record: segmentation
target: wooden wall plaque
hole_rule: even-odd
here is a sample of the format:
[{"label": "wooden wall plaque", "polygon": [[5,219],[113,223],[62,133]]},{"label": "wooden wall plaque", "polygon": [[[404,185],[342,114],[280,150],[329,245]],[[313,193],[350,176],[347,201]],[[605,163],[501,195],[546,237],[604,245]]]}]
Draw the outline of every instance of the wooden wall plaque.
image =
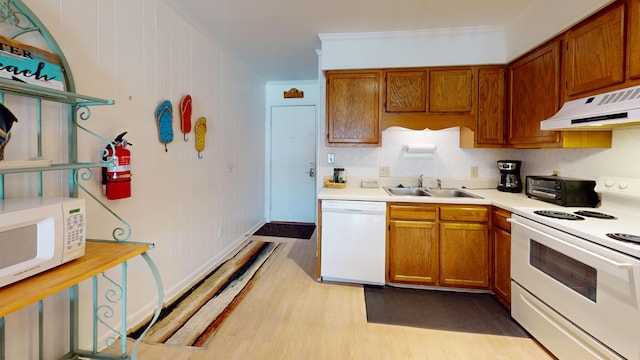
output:
[{"label": "wooden wall plaque", "polygon": [[304,92],[299,90],[296,88],[292,88],[289,90],[284,92],[284,98],[304,98]]}]

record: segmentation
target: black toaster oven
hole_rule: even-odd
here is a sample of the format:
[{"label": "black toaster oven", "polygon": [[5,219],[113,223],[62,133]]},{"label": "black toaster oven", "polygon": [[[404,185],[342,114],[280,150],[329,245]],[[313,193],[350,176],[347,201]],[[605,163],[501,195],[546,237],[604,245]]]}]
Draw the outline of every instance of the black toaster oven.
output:
[{"label": "black toaster oven", "polygon": [[525,188],[525,192],[528,197],[537,199],[566,207],[594,207],[598,205],[599,200],[598,195],[595,191],[596,182],[592,180],[585,180],[565,177],[553,176],[526,176]]}]

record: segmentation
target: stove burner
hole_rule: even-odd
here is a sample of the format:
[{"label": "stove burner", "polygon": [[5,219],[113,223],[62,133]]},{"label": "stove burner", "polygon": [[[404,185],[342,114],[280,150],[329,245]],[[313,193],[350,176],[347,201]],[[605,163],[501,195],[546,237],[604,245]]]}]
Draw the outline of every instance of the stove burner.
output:
[{"label": "stove burner", "polygon": [[616,217],[608,214],[587,210],[580,210],[582,211],[578,211],[574,212],[574,214],[583,216],[588,217],[602,219],[609,219],[614,220],[612,219],[617,219]]},{"label": "stove burner", "polygon": [[584,218],[573,214],[564,212],[548,210],[538,210],[533,212],[536,214],[552,218],[567,220],[584,220]]},{"label": "stove burner", "polygon": [[610,238],[617,240],[628,242],[636,243],[640,243],[640,236],[630,234],[620,233],[607,233],[606,235]]}]

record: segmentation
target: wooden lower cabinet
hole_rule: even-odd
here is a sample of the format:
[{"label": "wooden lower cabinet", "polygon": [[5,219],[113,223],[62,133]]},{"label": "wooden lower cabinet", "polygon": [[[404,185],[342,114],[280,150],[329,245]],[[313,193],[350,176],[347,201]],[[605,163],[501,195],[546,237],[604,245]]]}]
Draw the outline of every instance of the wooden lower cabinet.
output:
[{"label": "wooden lower cabinet", "polygon": [[493,286],[493,290],[497,299],[508,308],[510,308],[511,300],[510,255],[511,257],[511,242],[510,223],[506,220],[512,216],[509,211],[499,208],[494,208],[493,213],[493,227],[492,231],[493,251],[493,267],[492,272]]},{"label": "wooden lower cabinet", "polygon": [[389,229],[390,239],[389,264],[389,279],[391,282],[412,283],[417,283],[425,285],[436,285],[438,276],[438,246],[436,226],[435,222],[421,221],[395,221],[390,221]]},{"label": "wooden lower cabinet", "polygon": [[494,228],[493,233],[494,256],[493,277],[493,290],[497,298],[508,307],[510,307],[511,290],[510,289],[511,284],[510,273],[510,248],[511,236],[509,232],[499,228]]},{"label": "wooden lower cabinet", "polygon": [[408,284],[489,289],[490,252],[489,241],[489,207],[473,205],[404,204],[403,204],[389,204],[388,239],[387,253],[388,259],[387,281],[394,283],[404,283]]},{"label": "wooden lower cabinet", "polygon": [[489,228],[487,224],[445,222],[440,224],[439,258],[440,262],[440,285],[446,285],[458,287],[489,288]]}]

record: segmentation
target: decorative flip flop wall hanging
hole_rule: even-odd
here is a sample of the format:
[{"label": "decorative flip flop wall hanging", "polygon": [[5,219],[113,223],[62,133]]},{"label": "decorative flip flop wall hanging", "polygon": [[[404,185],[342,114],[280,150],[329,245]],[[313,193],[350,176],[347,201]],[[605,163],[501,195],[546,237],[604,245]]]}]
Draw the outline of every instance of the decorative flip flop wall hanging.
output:
[{"label": "decorative flip flop wall hanging", "polygon": [[206,122],[206,118],[202,117],[196,122],[194,131],[196,136],[195,139],[195,147],[198,153],[198,158],[201,159],[204,157],[200,154],[205,150],[205,137],[207,129]]},{"label": "decorative flip flop wall hanging", "polygon": [[192,102],[191,95],[186,95],[182,100],[180,104],[181,118],[181,130],[183,134],[184,140],[186,142],[188,141],[187,134],[190,133],[191,129]]},{"label": "decorative flip flop wall hanging", "polygon": [[167,143],[173,142],[173,132],[172,123],[173,117],[172,110],[172,106],[171,102],[167,100],[162,102],[158,107],[155,114],[158,129],[159,141],[165,145],[165,152],[169,151],[167,150]]}]

